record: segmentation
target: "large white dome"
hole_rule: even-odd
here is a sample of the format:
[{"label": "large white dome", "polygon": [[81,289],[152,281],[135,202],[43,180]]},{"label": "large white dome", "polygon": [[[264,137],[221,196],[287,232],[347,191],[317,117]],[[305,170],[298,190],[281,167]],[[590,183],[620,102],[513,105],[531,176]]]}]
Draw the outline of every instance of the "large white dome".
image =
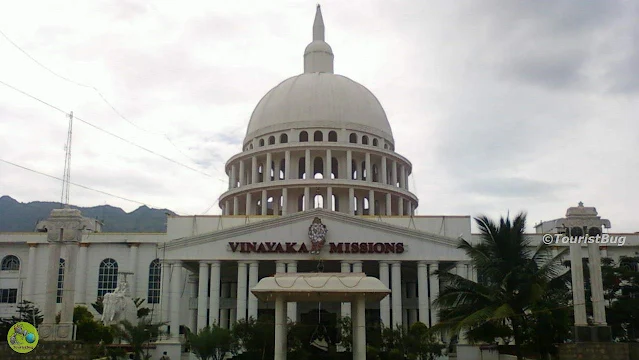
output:
[{"label": "large white dome", "polygon": [[287,79],[269,91],[260,101],[253,112],[247,129],[246,140],[273,131],[278,131],[286,129],[306,127],[322,127],[343,128],[363,131],[373,133],[393,141],[391,128],[384,110],[377,98],[366,88],[360,84],[344,76],[323,72],[301,74]]}]

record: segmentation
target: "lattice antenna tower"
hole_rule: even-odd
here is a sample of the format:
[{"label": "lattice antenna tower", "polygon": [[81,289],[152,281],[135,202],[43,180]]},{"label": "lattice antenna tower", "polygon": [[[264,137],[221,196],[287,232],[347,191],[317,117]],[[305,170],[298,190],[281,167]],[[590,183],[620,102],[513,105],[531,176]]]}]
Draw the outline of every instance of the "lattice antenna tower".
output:
[{"label": "lattice antenna tower", "polygon": [[69,119],[68,131],[67,136],[67,141],[65,145],[65,158],[63,180],[62,192],[61,199],[61,203],[62,207],[66,207],[69,205],[70,185],[70,176],[71,160],[72,138],[73,112],[70,112],[67,116]]}]

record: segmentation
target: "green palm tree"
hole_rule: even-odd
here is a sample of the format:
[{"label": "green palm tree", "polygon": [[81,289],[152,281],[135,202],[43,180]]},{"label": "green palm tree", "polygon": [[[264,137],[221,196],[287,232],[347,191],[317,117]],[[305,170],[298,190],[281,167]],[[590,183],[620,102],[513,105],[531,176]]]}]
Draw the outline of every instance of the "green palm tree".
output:
[{"label": "green palm tree", "polygon": [[524,336],[527,317],[542,302],[547,299],[547,293],[558,277],[561,269],[561,258],[567,249],[553,256],[550,247],[543,244],[535,249],[525,234],[526,213],[520,213],[511,221],[508,217],[500,219],[498,224],[484,216],[475,219],[480,231],[481,242],[474,245],[462,239],[458,247],[466,252],[476,270],[481,281],[477,283],[441,269],[437,273],[442,283],[439,296],[435,302],[435,307],[440,309],[440,323],[432,329],[457,335],[462,331],[468,331],[469,340],[485,339],[487,334],[497,337],[505,338],[513,336],[517,359],[523,359],[521,346],[524,342]]},{"label": "green palm tree", "polygon": [[134,325],[127,320],[122,320],[118,325],[111,325],[116,336],[117,337],[127,342],[131,347],[133,351],[135,360],[147,359],[148,357],[144,356],[144,345],[157,338],[160,334],[160,327],[166,324],[160,323],[153,323],[149,320],[144,319],[139,321],[137,325]]}]

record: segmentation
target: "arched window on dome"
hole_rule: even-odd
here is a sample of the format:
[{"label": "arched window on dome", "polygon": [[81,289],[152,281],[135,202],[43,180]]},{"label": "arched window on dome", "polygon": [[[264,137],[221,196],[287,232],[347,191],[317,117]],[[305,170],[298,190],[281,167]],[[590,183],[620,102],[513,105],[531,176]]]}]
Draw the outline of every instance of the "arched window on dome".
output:
[{"label": "arched window on dome", "polygon": [[263,164],[259,164],[258,166],[257,173],[257,179],[253,179],[253,183],[260,183],[264,181],[264,169]]},{"label": "arched window on dome", "polygon": [[107,293],[111,292],[117,287],[118,269],[118,264],[115,260],[110,258],[106,258],[101,262],[99,266],[98,286],[97,297],[103,297]]},{"label": "arched window on dome", "polygon": [[152,304],[160,304],[161,275],[161,264],[159,259],[154,259],[149,266],[148,290],[147,299],[147,303]]},{"label": "arched window on dome", "polygon": [[288,143],[288,135],[284,133],[280,135],[280,143]]},{"label": "arched window on dome", "polygon": [[298,198],[298,211],[305,211],[306,209],[306,201],[304,194],[301,194]]},{"label": "arched window on dome", "polygon": [[320,130],[314,132],[314,141],[321,142],[319,141],[323,141],[323,135],[322,131],[318,131]]},{"label": "arched window on dome", "polygon": [[13,255],[6,255],[2,260],[0,269],[3,271],[18,271],[20,268],[20,261],[17,256]]},{"label": "arched window on dome", "polygon": [[251,144],[253,143],[249,144],[249,150],[252,150],[253,148],[253,144]]},{"label": "arched window on dome", "polygon": [[259,146],[262,147],[264,146],[264,139],[260,139],[259,142]]},{"label": "arched window on dome", "polygon": [[301,131],[299,135],[299,142],[308,142],[308,133],[305,131]]},{"label": "arched window on dome", "polygon": [[384,144],[384,149],[388,149],[388,144]]},{"label": "arched window on dome", "polygon": [[357,142],[357,134],[353,133],[351,133],[349,137],[349,142],[352,143],[356,144]]},{"label": "arched window on dome", "polygon": [[359,211],[360,209],[358,207],[359,202],[359,198],[356,196],[354,196],[353,199],[353,206],[354,214],[358,215],[360,214]]},{"label": "arched window on dome", "polygon": [[368,172],[366,168],[366,163],[364,160],[361,164],[361,174],[360,179],[364,181],[367,180]]},{"label": "arched window on dome", "polygon": [[306,179],[305,166],[305,157],[301,157],[298,162],[298,179]]},{"label": "arched window on dome", "polygon": [[274,215],[274,201],[273,197],[269,197],[267,200],[267,214],[265,215]]},{"label": "arched window on dome", "polygon": [[376,164],[373,164],[372,167],[372,182],[379,182],[379,173],[378,168]]},{"label": "arched window on dome", "polygon": [[[276,175],[274,170],[275,168],[275,163],[276,162],[272,161],[271,162],[269,165],[268,173],[271,181],[273,181],[276,179]],[[278,179],[279,178],[279,174],[277,174]]]},{"label": "arched window on dome", "polygon": [[377,147],[378,145],[379,147],[378,139],[374,138],[373,141],[373,146]]},{"label": "arched window on dome", "polygon": [[332,206],[331,210],[334,211],[340,211],[339,202],[339,198],[335,195],[333,193],[332,198]]},{"label": "arched window on dome", "polygon": [[370,215],[370,207],[368,199],[368,197],[364,197],[363,200],[362,215]]},{"label": "arched window on dome", "polygon": [[275,138],[274,136],[270,136],[268,139],[268,144],[270,145],[274,145],[275,143]]},{"label": "arched window on dome", "polygon": [[324,171],[324,166],[322,157],[317,157],[314,159],[313,166],[313,179],[323,179]]},{"label": "arched window on dome", "polygon": [[61,258],[59,260],[58,277],[57,284],[57,288],[56,303],[59,303],[58,304],[62,302],[64,283],[65,267],[65,260]]},{"label": "arched window on dome", "polygon": [[314,208],[323,208],[324,206],[324,200],[323,195],[319,194],[316,194],[314,197]]},{"label": "arched window on dome", "polygon": [[357,162],[354,160],[352,160],[352,165],[351,163],[352,168],[351,179],[353,180],[357,180],[358,176],[357,166]]},{"label": "arched window on dome", "polygon": [[286,164],[285,159],[282,159],[280,162],[280,168],[278,176],[279,180],[284,180],[285,178]]},{"label": "arched window on dome", "polygon": [[339,163],[337,158],[333,157],[331,161],[331,179],[337,179],[340,177],[338,176],[339,170]]},{"label": "arched window on dome", "polygon": [[362,135],[362,144],[364,145],[368,145],[368,138],[365,134],[363,137]]},{"label": "arched window on dome", "polygon": [[337,133],[334,131],[330,131],[328,135],[328,141],[331,142],[337,142]]}]

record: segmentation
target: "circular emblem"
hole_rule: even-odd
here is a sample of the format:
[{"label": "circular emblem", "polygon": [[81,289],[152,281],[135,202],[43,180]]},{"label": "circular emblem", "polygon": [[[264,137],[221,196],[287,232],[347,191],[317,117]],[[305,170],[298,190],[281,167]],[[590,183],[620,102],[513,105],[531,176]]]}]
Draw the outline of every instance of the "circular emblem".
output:
[{"label": "circular emblem", "polygon": [[29,353],[37,346],[39,338],[38,332],[32,324],[25,322],[18,322],[9,329],[7,336],[7,340],[10,348],[19,353]]}]

